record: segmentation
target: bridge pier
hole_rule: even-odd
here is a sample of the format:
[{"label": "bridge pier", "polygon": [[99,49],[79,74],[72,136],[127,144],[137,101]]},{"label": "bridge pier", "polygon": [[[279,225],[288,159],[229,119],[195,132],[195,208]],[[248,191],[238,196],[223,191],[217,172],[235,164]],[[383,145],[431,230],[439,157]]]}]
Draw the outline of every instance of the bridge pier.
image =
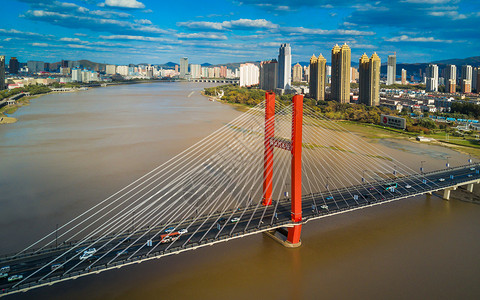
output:
[{"label": "bridge pier", "polygon": [[456,190],[457,189],[456,185],[455,187],[447,188],[444,190],[443,199],[446,200],[450,200],[450,195],[452,190]]},{"label": "bridge pier", "polygon": [[301,240],[300,240],[296,243],[291,243],[288,239],[289,229],[283,228],[280,228],[265,232],[264,234],[275,241],[288,248],[296,248],[301,246]]},{"label": "bridge pier", "polygon": [[473,193],[474,184],[472,183],[471,183],[467,185],[466,190],[471,193]]}]

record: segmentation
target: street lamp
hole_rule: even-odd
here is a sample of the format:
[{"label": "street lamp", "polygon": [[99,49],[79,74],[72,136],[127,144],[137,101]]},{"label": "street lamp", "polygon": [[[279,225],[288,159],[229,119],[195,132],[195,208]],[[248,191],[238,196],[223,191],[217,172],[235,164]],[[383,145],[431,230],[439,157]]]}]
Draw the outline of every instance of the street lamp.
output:
[{"label": "street lamp", "polygon": [[285,183],[285,193],[284,194],[287,199],[288,199],[289,195],[288,190],[288,183]]},{"label": "street lamp", "polygon": [[449,158],[452,158],[450,157],[446,157],[446,168],[449,168],[450,167],[449,162]]},{"label": "street lamp", "polygon": [[472,163],[471,154],[469,154],[469,156],[468,163],[471,164]]},{"label": "street lamp", "polygon": [[397,174],[396,169],[396,165],[394,165],[393,175],[396,176],[396,172]]},{"label": "street lamp", "polygon": [[420,170],[423,175],[424,170],[423,165],[423,163],[427,162],[425,161],[421,161],[421,165]]},{"label": "street lamp", "polygon": [[365,172],[367,172],[367,170],[363,170],[362,173],[362,183],[366,182],[365,181]]},{"label": "street lamp", "polygon": [[329,188],[329,183],[328,182],[330,177],[328,176],[326,176],[326,186],[325,186],[328,191]]}]

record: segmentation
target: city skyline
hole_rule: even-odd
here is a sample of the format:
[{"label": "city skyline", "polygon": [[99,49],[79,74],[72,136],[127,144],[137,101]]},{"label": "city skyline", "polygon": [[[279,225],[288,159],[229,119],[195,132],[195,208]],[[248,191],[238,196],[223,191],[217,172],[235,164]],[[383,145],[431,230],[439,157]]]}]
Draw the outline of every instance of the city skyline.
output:
[{"label": "city skyline", "polygon": [[[188,56],[192,62],[218,64],[251,60],[258,61],[273,57],[281,43],[290,43],[295,50],[292,54],[292,61],[307,61],[313,53],[327,52],[333,43],[348,43],[352,50],[352,57],[360,57],[365,51],[376,52],[382,57],[397,51],[397,63],[427,62],[442,59],[475,56],[479,38],[476,29],[480,24],[480,4],[472,0],[441,0],[367,1],[361,5],[347,1],[337,1],[335,5],[324,1],[304,1],[300,6],[293,1],[288,0],[272,1],[268,0],[259,4],[254,1],[211,1],[205,2],[181,1],[162,3],[151,1],[121,0],[88,0],[54,1],[8,0],[4,5],[7,11],[0,22],[0,53],[8,58],[14,56],[20,61],[34,60],[51,61],[87,59],[93,61],[112,64],[178,62],[178,57]],[[458,43],[462,43],[462,53],[458,53]],[[320,18],[310,18],[313,13]]]}]

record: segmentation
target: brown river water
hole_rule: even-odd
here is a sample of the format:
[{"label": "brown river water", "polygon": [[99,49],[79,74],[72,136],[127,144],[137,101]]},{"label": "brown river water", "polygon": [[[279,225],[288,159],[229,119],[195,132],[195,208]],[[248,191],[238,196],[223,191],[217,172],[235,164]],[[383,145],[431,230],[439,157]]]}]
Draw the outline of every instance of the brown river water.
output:
[{"label": "brown river water", "polygon": [[[480,206],[456,200],[445,201],[436,196],[425,196],[404,200],[310,222],[303,227],[301,248],[287,249],[260,234],[192,251],[32,290],[26,293],[12,295],[5,299],[352,299],[480,299]],[[20,250],[81,213],[201,139],[240,114],[230,106],[209,101],[199,93],[207,84],[181,83],[154,83],[92,89],[82,92],[47,95],[31,101],[31,106],[21,108],[14,116],[20,120],[14,124],[0,126],[0,255]],[[382,140],[375,142],[375,146],[417,170],[422,159],[428,169],[441,168],[448,155],[452,166],[465,164],[467,157],[446,148],[403,141]]]}]

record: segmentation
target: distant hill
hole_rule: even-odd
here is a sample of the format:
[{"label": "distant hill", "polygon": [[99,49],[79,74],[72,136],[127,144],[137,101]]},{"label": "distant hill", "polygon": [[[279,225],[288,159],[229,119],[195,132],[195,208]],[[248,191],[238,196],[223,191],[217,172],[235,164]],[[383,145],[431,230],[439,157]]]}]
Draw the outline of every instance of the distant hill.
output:
[{"label": "distant hill", "polygon": [[459,66],[464,65],[471,65],[475,67],[476,67],[480,66],[480,56],[476,56],[474,57],[470,57],[462,59],[449,59],[437,61],[436,61],[432,63],[439,64],[443,64],[448,65],[446,64],[451,64]]}]

